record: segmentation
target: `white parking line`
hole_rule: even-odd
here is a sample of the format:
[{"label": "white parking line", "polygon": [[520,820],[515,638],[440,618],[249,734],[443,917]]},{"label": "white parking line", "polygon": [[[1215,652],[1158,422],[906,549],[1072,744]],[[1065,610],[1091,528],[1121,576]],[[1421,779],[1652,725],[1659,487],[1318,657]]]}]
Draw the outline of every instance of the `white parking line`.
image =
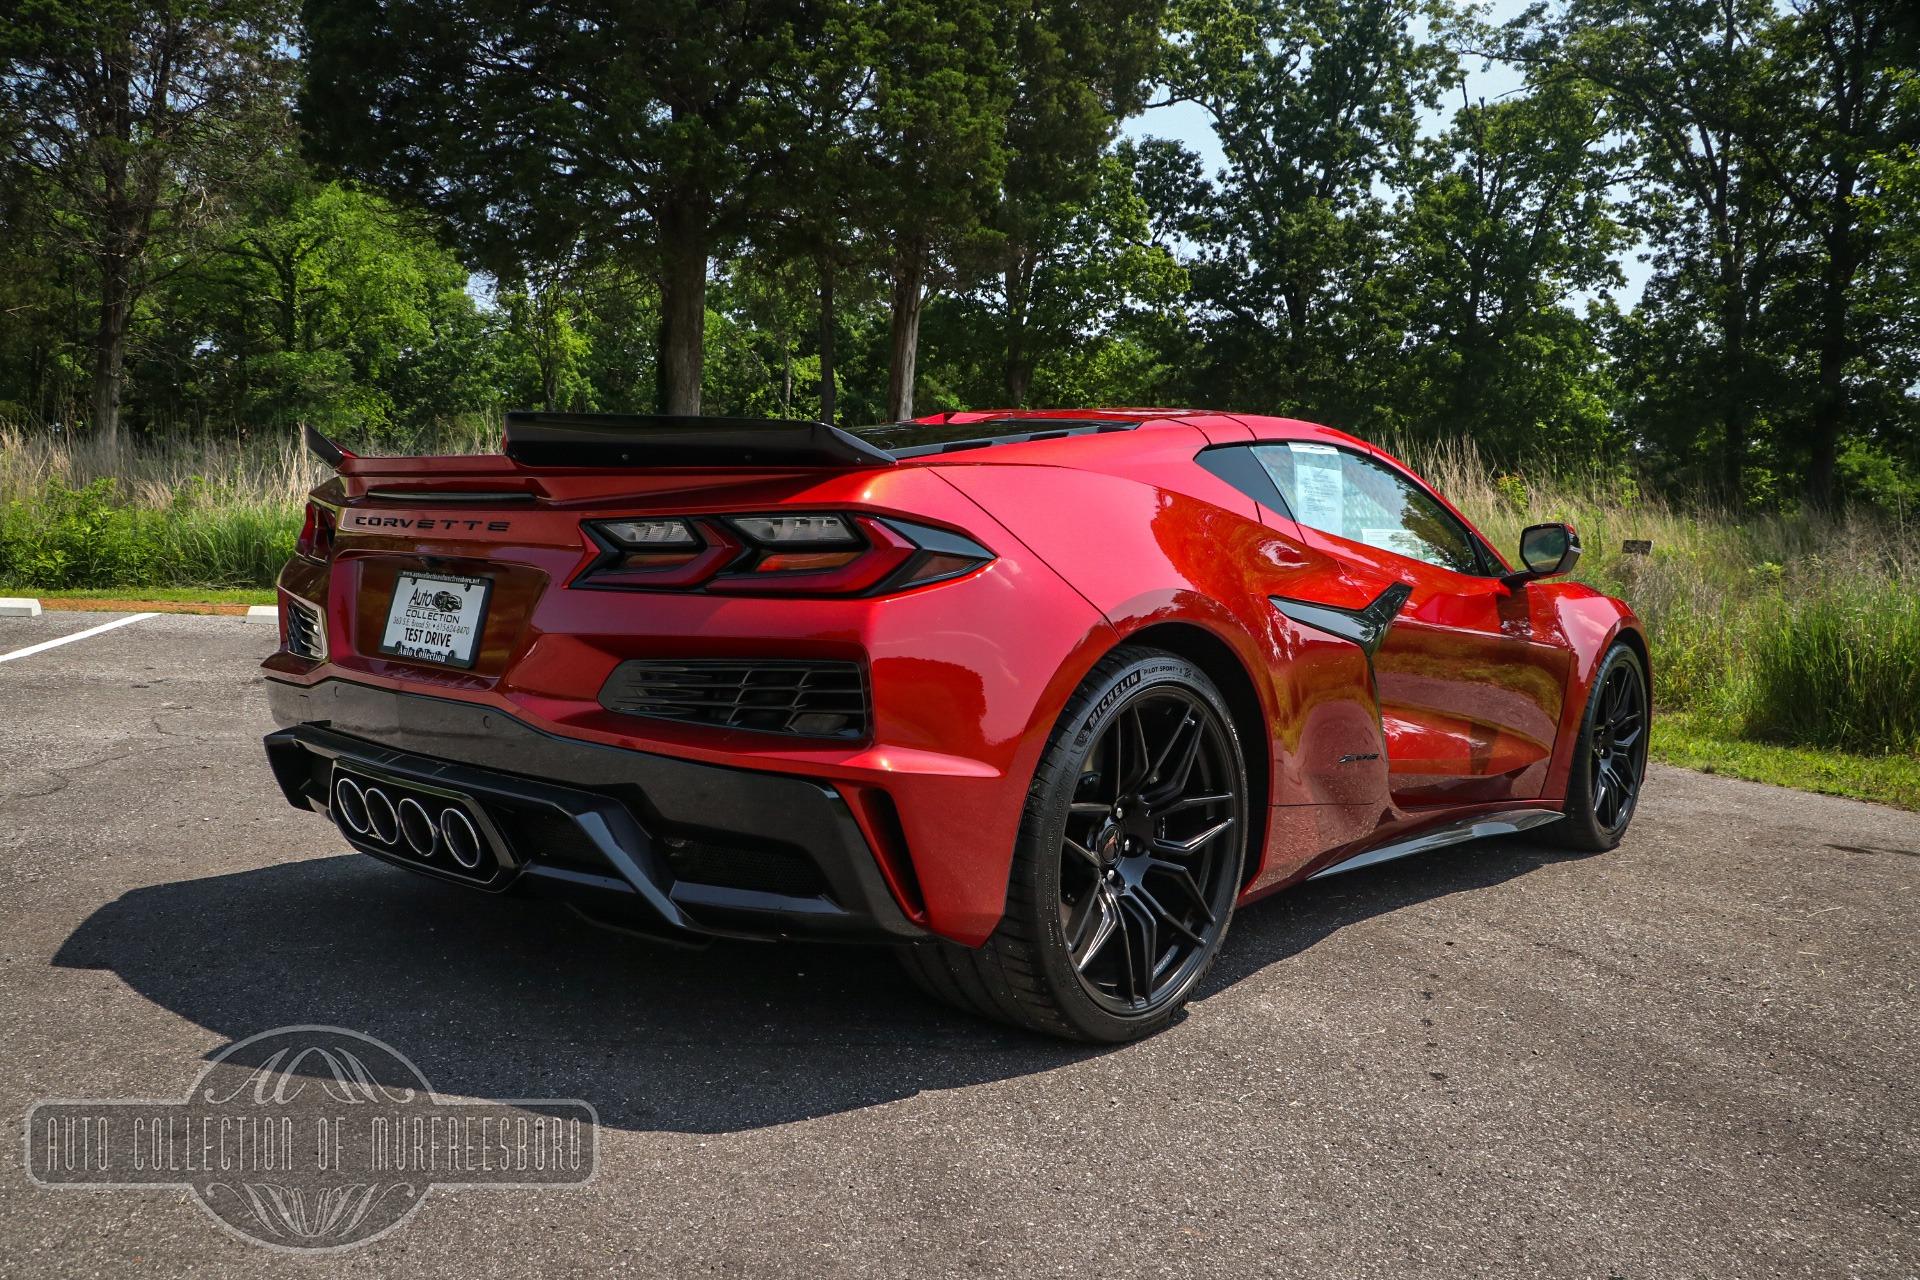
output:
[{"label": "white parking line", "polygon": [[77,641],[120,627],[159,615],[149,612],[128,615],[82,631],[24,647],[7,653],[0,653],[0,663],[29,656],[58,646]]}]

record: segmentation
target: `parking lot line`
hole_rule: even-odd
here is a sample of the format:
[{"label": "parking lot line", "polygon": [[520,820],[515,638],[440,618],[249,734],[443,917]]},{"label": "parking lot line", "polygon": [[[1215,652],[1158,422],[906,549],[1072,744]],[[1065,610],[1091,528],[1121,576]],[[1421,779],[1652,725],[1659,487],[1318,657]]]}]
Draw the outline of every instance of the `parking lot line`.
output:
[{"label": "parking lot line", "polygon": [[113,629],[158,616],[154,613],[148,612],[129,615],[74,633],[27,646],[7,653],[0,653],[0,663],[26,657],[62,645],[81,640]]}]

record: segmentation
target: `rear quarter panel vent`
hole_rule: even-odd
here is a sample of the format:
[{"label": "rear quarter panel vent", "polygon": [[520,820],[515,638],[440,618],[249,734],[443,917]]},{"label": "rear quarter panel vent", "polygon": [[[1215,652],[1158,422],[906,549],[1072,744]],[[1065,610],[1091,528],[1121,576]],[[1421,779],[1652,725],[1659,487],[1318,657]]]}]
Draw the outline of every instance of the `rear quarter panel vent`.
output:
[{"label": "rear quarter panel vent", "polygon": [[817,660],[758,661],[645,659],[623,662],[609,675],[599,699],[608,710],[625,714],[805,737],[848,739],[865,738],[870,725],[865,671],[855,662]]}]

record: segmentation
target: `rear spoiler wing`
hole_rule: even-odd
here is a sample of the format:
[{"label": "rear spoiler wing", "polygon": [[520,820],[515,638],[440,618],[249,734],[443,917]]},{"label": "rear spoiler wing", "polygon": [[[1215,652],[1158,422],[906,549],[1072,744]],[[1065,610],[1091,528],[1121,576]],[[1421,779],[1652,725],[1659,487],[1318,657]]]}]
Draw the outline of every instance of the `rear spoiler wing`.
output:
[{"label": "rear spoiler wing", "polygon": [[894,466],[894,455],[833,426],[818,421],[571,413],[511,412],[506,415],[504,453],[518,464],[537,466],[748,467],[862,469]]},{"label": "rear spoiler wing", "polygon": [[[514,462],[529,466],[576,467],[827,468],[840,470],[881,468],[895,466],[896,456],[829,424],[814,421],[702,417],[526,412],[507,413],[503,454]],[[309,425],[302,427],[307,449],[337,470],[357,457]]]},{"label": "rear spoiler wing", "polygon": [[304,442],[308,450],[332,467],[338,470],[343,462],[356,456],[335,443],[310,424],[302,424]]}]

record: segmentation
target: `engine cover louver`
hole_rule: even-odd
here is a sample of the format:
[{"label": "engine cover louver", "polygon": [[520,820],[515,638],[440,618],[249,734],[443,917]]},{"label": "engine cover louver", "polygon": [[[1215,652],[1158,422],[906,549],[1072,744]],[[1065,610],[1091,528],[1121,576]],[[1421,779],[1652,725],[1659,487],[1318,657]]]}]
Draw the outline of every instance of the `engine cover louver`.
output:
[{"label": "engine cover louver", "polygon": [[862,669],[858,663],[835,661],[630,660],[616,667],[601,690],[600,704],[614,712],[726,727],[811,737],[851,739],[865,737],[868,731],[868,697]]}]

